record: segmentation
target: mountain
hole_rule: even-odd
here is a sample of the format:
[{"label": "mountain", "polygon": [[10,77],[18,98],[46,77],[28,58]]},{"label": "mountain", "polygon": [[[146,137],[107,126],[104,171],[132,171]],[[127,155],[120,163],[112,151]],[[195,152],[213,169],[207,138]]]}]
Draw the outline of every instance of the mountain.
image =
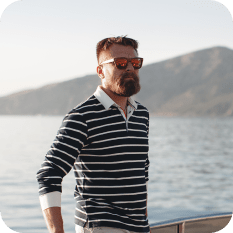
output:
[{"label": "mountain", "polygon": [[[143,92],[138,94],[138,98],[149,107],[150,111],[157,114],[166,115],[197,116],[233,116],[233,51],[227,48],[221,47],[215,47],[213,48],[207,49],[191,53],[161,62],[146,66],[141,73],[141,77],[144,94]],[[149,98],[148,99],[144,93],[148,93]]]},{"label": "mountain", "polygon": [[[151,115],[166,116],[233,116],[233,50],[223,47],[213,47],[163,61],[144,66],[140,71],[140,79],[142,90],[134,97],[149,109]],[[97,85],[100,85],[100,78],[96,75],[88,75],[81,78],[77,78],[63,82],[49,85],[36,89],[20,92],[0,98],[0,114],[34,115],[38,114],[47,115],[64,115],[71,109],[91,96],[96,89]]]},{"label": "mountain", "polygon": [[39,114],[46,115],[63,115],[65,114],[74,107],[88,98],[96,90],[96,86],[101,84],[100,79],[97,75],[89,75],[82,78],[78,78],[63,82],[54,84],[47,85],[43,87],[36,89],[29,90],[20,92],[4,97],[0,98],[0,115],[10,114],[25,115],[35,115]]}]

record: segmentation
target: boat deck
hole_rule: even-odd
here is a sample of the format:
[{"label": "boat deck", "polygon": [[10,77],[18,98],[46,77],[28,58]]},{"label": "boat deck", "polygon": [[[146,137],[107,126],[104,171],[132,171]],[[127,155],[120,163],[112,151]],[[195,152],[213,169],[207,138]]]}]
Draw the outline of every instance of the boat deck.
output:
[{"label": "boat deck", "polygon": [[216,232],[222,229],[228,224],[231,219],[232,215],[232,213],[220,213],[216,214],[211,214],[186,218],[180,218],[167,221],[160,222],[153,224],[151,224],[151,233],[211,233]]}]

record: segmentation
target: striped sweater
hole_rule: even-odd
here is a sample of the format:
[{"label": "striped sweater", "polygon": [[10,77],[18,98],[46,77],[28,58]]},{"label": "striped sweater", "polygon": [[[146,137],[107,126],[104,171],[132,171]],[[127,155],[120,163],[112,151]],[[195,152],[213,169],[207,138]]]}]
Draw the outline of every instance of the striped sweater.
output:
[{"label": "striped sweater", "polygon": [[76,181],[76,187],[74,193],[76,202],[75,219],[75,224],[82,226],[93,227],[98,227],[103,226],[120,228],[137,232],[149,232],[149,227],[147,217],[145,216],[147,195],[146,182],[148,179],[148,169],[149,165],[148,154],[148,146],[149,114],[147,109],[137,102],[136,107],[129,119],[124,118],[115,103],[106,109],[100,101],[93,95],[86,101],[69,112],[65,117],[55,139],[42,164],[41,168],[37,174],[37,179],[39,183],[39,194],[44,195],[55,191],[62,192],[61,182],[64,176],[73,168]]}]

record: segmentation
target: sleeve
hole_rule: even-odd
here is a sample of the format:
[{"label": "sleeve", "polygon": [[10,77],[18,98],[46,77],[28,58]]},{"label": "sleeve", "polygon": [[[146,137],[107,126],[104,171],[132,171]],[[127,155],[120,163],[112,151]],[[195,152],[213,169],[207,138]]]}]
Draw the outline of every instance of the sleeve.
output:
[{"label": "sleeve", "polygon": [[43,195],[48,193],[57,191],[62,193],[62,186],[61,184],[64,176],[67,175],[72,168],[75,161],[86,142],[87,138],[87,125],[82,115],[78,113],[73,113],[71,112],[64,118],[61,126],[57,133],[56,137],[46,155],[41,167],[37,173],[37,180],[39,184],[39,195]]},{"label": "sleeve", "polygon": [[40,203],[41,205],[41,209],[44,210],[51,207],[61,207],[61,192],[55,191],[53,192],[52,192],[42,195],[39,196]]},{"label": "sleeve", "polygon": [[[145,179],[147,183],[149,180],[149,166],[150,164],[148,155],[147,153],[147,157],[145,165]],[[147,129],[148,144],[149,147],[149,112],[148,114]]]}]

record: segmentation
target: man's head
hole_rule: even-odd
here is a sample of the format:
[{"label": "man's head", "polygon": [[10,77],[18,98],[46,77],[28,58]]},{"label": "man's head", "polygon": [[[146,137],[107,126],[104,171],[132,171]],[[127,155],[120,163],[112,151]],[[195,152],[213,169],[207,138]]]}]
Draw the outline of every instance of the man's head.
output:
[{"label": "man's head", "polygon": [[[117,68],[114,62],[108,62],[108,60],[115,58],[123,57],[128,59],[138,57],[138,51],[137,53],[138,44],[135,40],[125,37],[113,37],[111,38],[107,38],[101,41],[97,45],[97,50],[96,48],[98,64],[97,72],[102,81],[102,86],[106,89],[117,95],[122,96],[128,97],[137,93],[140,91],[139,76],[139,69],[136,68],[131,64],[135,62],[132,62],[129,61],[126,67],[122,69]],[[108,63],[102,63],[107,62]]]}]

